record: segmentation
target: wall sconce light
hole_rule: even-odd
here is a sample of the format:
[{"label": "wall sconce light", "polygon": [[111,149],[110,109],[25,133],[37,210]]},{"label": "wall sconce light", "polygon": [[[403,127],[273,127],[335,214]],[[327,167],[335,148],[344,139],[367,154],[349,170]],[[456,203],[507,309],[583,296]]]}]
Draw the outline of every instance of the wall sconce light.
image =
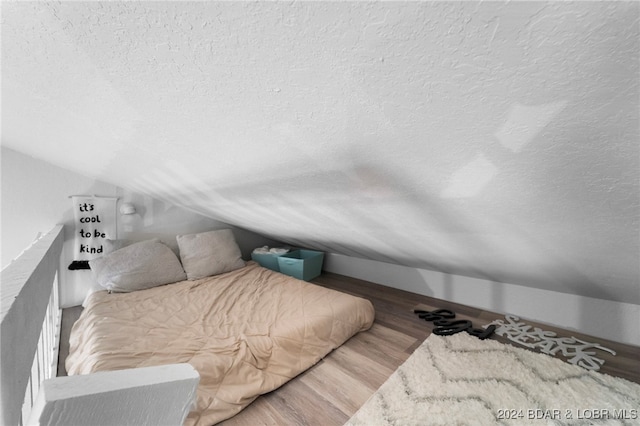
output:
[{"label": "wall sconce light", "polygon": [[131,203],[122,203],[120,206],[119,210],[122,216],[123,215],[131,215],[136,213],[136,209],[134,205]]}]

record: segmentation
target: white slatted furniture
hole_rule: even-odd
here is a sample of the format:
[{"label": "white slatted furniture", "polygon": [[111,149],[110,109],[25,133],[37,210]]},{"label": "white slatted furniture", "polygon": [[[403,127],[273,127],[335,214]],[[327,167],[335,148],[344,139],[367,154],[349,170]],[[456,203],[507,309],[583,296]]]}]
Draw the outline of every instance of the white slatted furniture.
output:
[{"label": "white slatted furniture", "polygon": [[154,425],[163,424],[180,425],[188,413],[199,381],[198,373],[189,364],[182,364],[100,373],[82,376],[56,378],[61,315],[58,303],[58,274],[63,243],[63,225],[58,225],[35,242],[1,272],[0,348],[0,425],[40,424],[45,425],[82,424],[105,425],[109,424]]}]

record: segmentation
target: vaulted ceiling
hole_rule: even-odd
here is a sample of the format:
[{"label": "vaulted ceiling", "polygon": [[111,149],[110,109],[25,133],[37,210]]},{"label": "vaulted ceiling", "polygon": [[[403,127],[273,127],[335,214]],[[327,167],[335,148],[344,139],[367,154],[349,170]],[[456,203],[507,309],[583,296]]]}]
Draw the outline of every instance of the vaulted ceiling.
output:
[{"label": "vaulted ceiling", "polygon": [[353,256],[595,297],[640,304],[639,11],[638,2],[106,2],[2,2],[2,145],[79,173],[150,195],[282,241]]}]

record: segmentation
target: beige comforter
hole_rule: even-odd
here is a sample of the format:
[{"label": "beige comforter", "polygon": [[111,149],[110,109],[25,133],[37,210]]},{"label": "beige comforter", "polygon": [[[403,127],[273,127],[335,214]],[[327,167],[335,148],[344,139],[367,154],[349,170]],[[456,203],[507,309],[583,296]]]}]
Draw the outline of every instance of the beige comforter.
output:
[{"label": "beige comforter", "polygon": [[353,335],[370,327],[374,318],[374,309],[369,301],[301,281],[266,269],[251,261],[244,268],[224,274],[199,280],[182,282],[131,293],[94,293],[72,331],[70,341],[70,354],[66,361],[68,374],[84,374],[101,371],[186,362],[194,366],[201,376],[197,394],[197,409],[190,413],[185,423],[211,425],[235,415],[260,395],[277,388],[314,364]]}]

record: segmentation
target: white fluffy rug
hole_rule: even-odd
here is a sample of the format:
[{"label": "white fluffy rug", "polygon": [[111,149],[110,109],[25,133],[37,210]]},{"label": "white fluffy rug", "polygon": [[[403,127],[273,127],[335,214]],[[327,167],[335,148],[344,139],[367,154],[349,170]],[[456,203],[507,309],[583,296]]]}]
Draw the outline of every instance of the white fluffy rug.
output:
[{"label": "white fluffy rug", "polygon": [[527,424],[546,425],[578,424],[640,425],[640,385],[635,383],[578,367],[552,357],[490,340],[481,340],[466,333],[459,333],[452,336],[431,335],[393,374],[347,423],[347,425],[492,425],[496,424],[517,425]]}]

